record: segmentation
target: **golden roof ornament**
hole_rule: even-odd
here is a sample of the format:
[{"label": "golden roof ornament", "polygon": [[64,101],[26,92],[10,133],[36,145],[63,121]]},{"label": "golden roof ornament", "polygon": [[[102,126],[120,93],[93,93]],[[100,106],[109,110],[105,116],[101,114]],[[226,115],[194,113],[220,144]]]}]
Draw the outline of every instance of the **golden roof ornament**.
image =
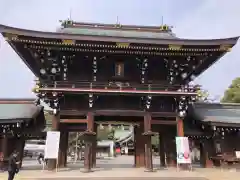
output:
[{"label": "golden roof ornament", "polygon": [[161,31],[170,32],[172,32],[172,29],[173,27],[165,24],[163,25],[161,25],[160,28]]},{"label": "golden roof ornament", "polygon": [[72,21],[69,17],[67,20],[59,20],[60,24],[61,22],[61,27],[66,28],[69,26],[72,26],[73,24],[73,19]]}]

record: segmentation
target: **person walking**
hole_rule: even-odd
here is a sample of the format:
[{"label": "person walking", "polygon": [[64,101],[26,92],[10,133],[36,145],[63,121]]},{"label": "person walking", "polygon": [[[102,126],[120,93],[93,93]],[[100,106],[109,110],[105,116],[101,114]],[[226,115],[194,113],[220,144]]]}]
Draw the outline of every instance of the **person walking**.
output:
[{"label": "person walking", "polygon": [[42,161],[44,164],[44,155],[41,153],[40,152],[37,159],[40,165],[41,163],[42,165]]},{"label": "person walking", "polygon": [[14,179],[16,172],[17,174],[19,170],[18,167],[19,162],[17,162],[17,158],[18,154],[17,152],[13,152],[9,158],[8,165],[8,180],[12,180]]}]

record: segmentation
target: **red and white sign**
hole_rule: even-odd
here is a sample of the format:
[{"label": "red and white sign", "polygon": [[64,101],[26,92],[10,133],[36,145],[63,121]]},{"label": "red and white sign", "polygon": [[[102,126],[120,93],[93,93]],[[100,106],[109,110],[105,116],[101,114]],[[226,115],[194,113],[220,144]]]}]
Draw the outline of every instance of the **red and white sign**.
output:
[{"label": "red and white sign", "polygon": [[176,143],[177,159],[177,163],[180,164],[191,164],[191,155],[189,146],[189,142],[188,137],[176,137]]}]

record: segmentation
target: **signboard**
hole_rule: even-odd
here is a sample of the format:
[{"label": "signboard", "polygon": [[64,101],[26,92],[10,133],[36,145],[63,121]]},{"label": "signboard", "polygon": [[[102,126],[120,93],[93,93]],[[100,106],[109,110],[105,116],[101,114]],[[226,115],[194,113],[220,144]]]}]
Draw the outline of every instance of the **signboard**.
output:
[{"label": "signboard", "polygon": [[48,131],[47,134],[45,149],[45,153],[44,158],[47,159],[57,159],[58,157],[59,148],[60,136],[60,132],[58,131]]},{"label": "signboard", "polygon": [[177,163],[180,164],[191,164],[191,155],[189,146],[189,142],[188,137],[176,137],[176,141],[177,157]]},{"label": "signboard", "polygon": [[235,151],[236,158],[240,159],[240,151]]}]

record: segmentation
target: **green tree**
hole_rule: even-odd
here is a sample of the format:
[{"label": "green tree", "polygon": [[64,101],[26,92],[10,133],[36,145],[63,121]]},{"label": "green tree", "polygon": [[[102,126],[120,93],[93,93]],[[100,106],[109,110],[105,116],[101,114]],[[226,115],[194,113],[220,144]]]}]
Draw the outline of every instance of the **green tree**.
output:
[{"label": "green tree", "polygon": [[208,91],[203,89],[200,85],[197,85],[197,88],[200,90],[197,91],[198,95],[198,99],[197,100],[201,102],[205,102],[209,101],[209,92]]},{"label": "green tree", "polygon": [[110,128],[102,128],[99,126],[98,125],[97,134],[97,140],[99,141],[104,140],[108,140],[109,138],[109,132],[110,134],[109,129]]},{"label": "green tree", "polygon": [[152,145],[155,145],[157,147],[159,143],[159,135],[154,135],[156,136],[152,136],[151,141]]},{"label": "green tree", "polygon": [[221,102],[228,103],[240,103],[240,77],[236,78],[232,81],[232,83],[225,92],[223,98],[222,97]]},{"label": "green tree", "polygon": [[44,114],[46,123],[46,131],[51,130],[52,124],[52,117],[49,112],[49,111],[44,110]]}]

